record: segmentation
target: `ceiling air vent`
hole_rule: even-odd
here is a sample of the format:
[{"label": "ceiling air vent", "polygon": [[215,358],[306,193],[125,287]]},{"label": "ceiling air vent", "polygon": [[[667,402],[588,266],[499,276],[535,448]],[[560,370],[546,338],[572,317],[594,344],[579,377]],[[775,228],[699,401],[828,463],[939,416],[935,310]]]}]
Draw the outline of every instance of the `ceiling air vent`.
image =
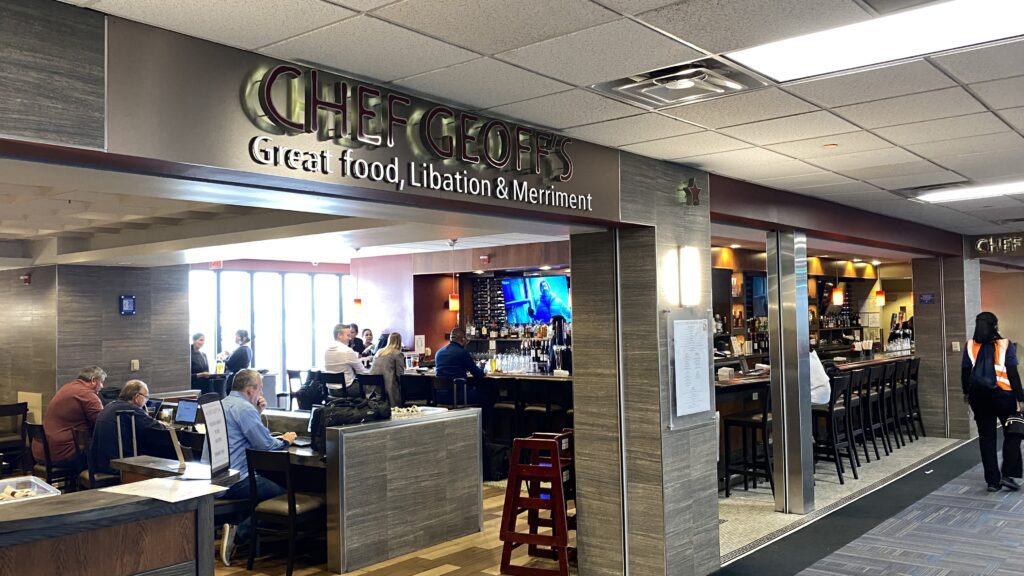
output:
[{"label": "ceiling air vent", "polygon": [[590,86],[594,89],[612,97],[651,109],[665,108],[732,94],[764,86],[768,84],[752,73],[720,60],[711,57]]}]

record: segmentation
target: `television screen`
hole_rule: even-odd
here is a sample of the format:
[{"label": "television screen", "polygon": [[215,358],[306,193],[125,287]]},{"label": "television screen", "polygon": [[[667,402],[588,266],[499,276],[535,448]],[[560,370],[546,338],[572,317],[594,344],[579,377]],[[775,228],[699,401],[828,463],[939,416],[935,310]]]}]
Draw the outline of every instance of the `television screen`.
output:
[{"label": "television screen", "polygon": [[535,322],[550,322],[552,317],[560,315],[571,323],[571,313],[568,280],[566,276],[540,276],[520,278],[502,278],[502,286],[508,324],[527,324]]}]

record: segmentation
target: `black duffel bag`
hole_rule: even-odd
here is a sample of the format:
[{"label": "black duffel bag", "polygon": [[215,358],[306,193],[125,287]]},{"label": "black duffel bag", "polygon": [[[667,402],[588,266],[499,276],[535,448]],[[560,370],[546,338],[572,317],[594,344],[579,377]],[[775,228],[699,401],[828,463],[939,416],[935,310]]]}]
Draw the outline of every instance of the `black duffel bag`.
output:
[{"label": "black duffel bag", "polygon": [[322,454],[326,453],[326,428],[331,427],[365,423],[376,421],[389,420],[391,416],[391,407],[387,401],[375,399],[368,399],[360,397],[347,397],[333,400],[320,409],[314,412],[311,428],[311,442],[313,449]]}]

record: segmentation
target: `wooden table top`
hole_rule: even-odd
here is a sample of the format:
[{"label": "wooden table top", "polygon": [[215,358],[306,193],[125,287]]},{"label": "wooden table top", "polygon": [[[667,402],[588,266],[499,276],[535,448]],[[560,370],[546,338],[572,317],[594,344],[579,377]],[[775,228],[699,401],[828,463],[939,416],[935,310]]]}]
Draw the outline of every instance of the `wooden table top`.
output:
[{"label": "wooden table top", "polygon": [[[111,460],[111,467],[117,470],[150,478],[188,477],[197,479],[210,477],[210,466],[200,462],[185,462],[185,468],[181,469],[178,461],[174,460],[144,455]],[[230,486],[239,480],[240,474],[238,470],[230,469],[227,474],[213,480],[212,483],[223,486]]]},{"label": "wooden table top", "polygon": [[[484,379],[510,379],[533,380],[560,382],[572,382],[572,376],[565,377],[549,374],[531,373],[486,373]],[[412,375],[435,376],[434,370],[421,370],[410,369],[405,373]]]}]

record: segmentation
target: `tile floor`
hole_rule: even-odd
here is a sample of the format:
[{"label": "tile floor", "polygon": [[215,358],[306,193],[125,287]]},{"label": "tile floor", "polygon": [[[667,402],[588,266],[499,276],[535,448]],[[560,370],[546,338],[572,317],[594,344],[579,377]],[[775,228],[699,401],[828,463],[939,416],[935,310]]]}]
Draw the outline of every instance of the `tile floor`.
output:
[{"label": "tile floor", "polygon": [[815,473],[815,511],[807,516],[775,513],[772,494],[767,484],[759,485],[758,489],[745,492],[741,488],[733,491],[731,498],[724,498],[724,492],[720,493],[719,505],[720,523],[720,553],[724,564],[821,516],[829,511],[894,479],[960,444],[959,440],[925,437],[897,450],[890,456],[882,455],[882,460],[876,460],[871,452],[872,463],[865,463],[861,452],[860,480],[854,480],[847,466],[844,485],[840,485],[832,462],[819,462]]}]

